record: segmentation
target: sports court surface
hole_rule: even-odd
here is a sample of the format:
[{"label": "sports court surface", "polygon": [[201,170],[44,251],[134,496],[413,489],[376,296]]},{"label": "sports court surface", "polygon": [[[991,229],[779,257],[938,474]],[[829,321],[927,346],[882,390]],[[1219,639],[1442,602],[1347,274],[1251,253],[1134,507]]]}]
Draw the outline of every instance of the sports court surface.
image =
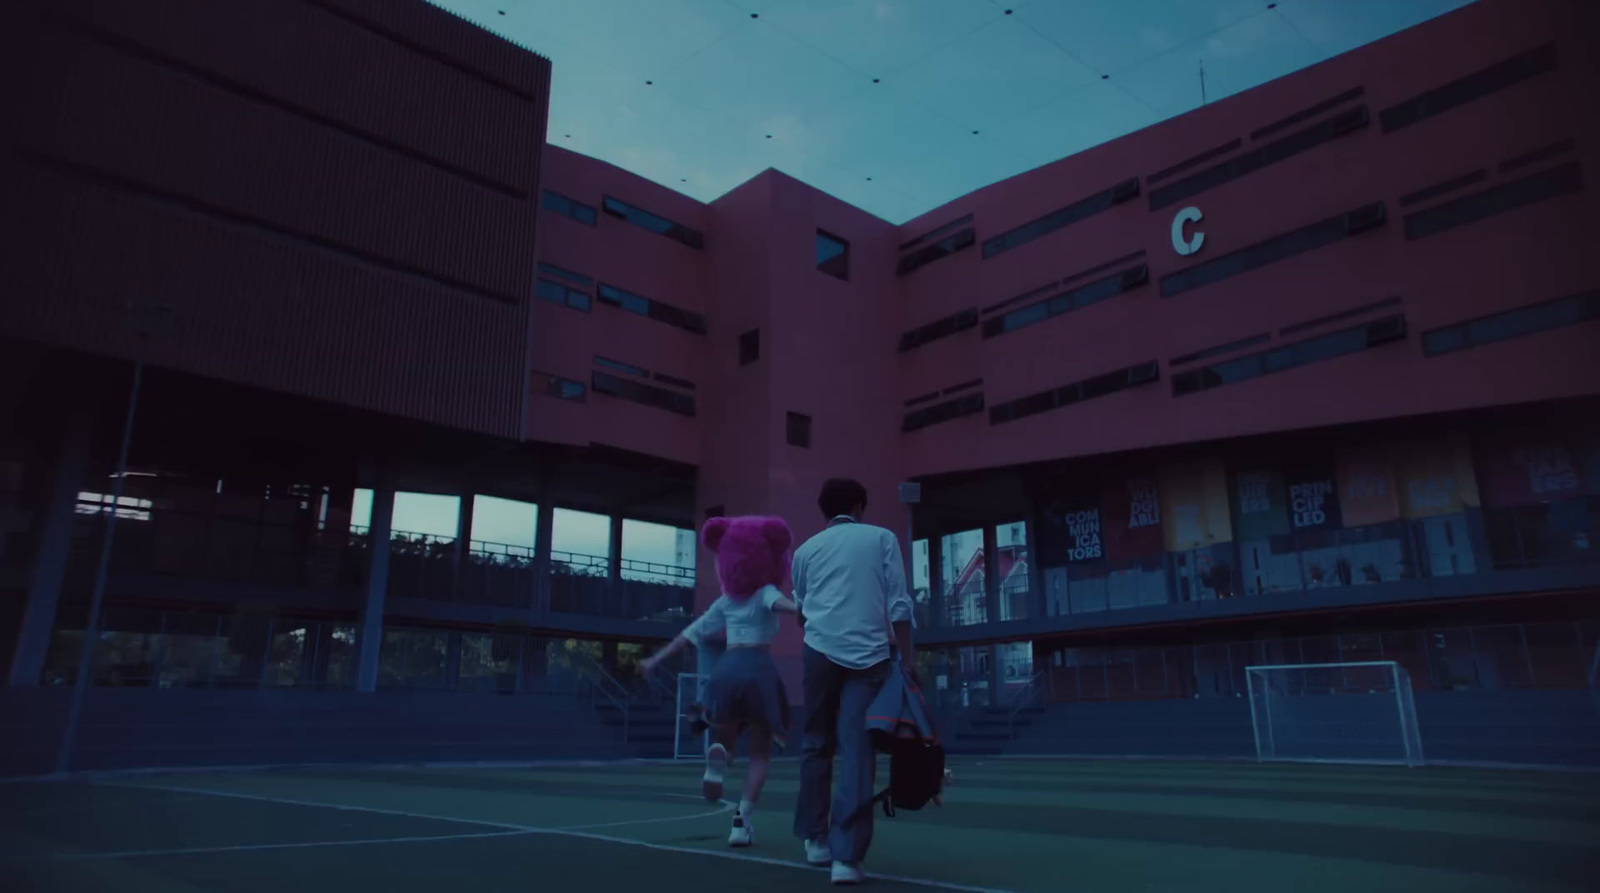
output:
[{"label": "sports court surface", "polygon": [[[10,891],[207,891],[297,893],[578,890],[587,893],[726,890],[733,893],[828,889],[826,873],[803,867],[788,828],[798,765],[779,763],[756,821],[756,847],[735,852],[724,847],[730,808],[700,801],[694,764],[625,766],[325,768],[111,775],[86,780],[0,783],[0,888]],[[1040,893],[1189,893],[1571,891],[1600,889],[1600,776],[1470,769],[1098,761],[963,760],[953,764],[960,785],[947,791],[946,807],[881,819],[868,870],[871,890],[975,889]],[[734,767],[732,797],[743,766]]]}]

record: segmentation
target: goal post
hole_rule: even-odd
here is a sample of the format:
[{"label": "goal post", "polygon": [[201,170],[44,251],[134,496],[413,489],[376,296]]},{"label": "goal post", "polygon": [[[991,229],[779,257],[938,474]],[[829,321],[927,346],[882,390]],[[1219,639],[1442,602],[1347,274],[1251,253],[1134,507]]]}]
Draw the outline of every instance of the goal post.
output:
[{"label": "goal post", "polygon": [[1406,670],[1394,661],[1247,666],[1245,670],[1257,760],[1392,764],[1419,766],[1425,763],[1411,684]]},{"label": "goal post", "polygon": [[695,736],[691,730],[691,724],[694,718],[692,707],[702,703],[707,675],[695,673],[678,673],[677,678],[674,729],[674,759],[702,759],[709,744],[709,730],[700,736]]}]

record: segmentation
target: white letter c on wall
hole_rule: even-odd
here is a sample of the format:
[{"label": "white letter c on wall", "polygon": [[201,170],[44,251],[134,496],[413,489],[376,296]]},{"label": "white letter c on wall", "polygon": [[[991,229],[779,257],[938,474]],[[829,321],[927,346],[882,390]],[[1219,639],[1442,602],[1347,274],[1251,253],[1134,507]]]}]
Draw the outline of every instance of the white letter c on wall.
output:
[{"label": "white letter c on wall", "polygon": [[1205,238],[1204,233],[1196,230],[1190,238],[1185,238],[1184,229],[1186,224],[1197,223],[1204,218],[1198,207],[1189,206],[1178,212],[1171,225],[1171,242],[1176,253],[1182,256],[1192,255],[1202,248]]}]

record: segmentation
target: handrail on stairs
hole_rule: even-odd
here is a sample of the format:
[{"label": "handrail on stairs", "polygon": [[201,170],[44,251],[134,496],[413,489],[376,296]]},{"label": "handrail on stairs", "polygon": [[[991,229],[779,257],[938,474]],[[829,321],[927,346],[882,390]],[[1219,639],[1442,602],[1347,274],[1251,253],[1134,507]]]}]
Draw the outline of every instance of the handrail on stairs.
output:
[{"label": "handrail on stairs", "polygon": [[1024,686],[1008,697],[1008,702],[1015,699],[1015,703],[1008,712],[1007,721],[1008,738],[1015,740],[1017,719],[1022,710],[1034,705],[1038,685],[1042,677],[1048,680],[1048,672],[1042,671],[1030,677]]},{"label": "handrail on stairs", "polygon": [[583,657],[588,669],[596,676],[590,688],[591,704],[594,703],[593,695],[597,693],[604,697],[612,706],[616,707],[622,717],[622,737],[624,744],[630,742],[630,700],[627,688],[617,680],[591,655],[581,652],[577,652]]}]

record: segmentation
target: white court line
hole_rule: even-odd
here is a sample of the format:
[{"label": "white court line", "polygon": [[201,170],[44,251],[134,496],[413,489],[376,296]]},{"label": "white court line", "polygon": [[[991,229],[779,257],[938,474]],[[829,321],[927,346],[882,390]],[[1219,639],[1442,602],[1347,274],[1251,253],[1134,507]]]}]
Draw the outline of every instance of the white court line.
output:
[{"label": "white court line", "polygon": [[[770,865],[816,873],[817,869],[800,862],[726,851],[702,849],[650,842],[591,833],[573,828],[548,828],[513,824],[495,821],[426,814],[401,810],[347,805],[187,787],[109,782],[100,782],[112,786],[232,798],[287,805],[315,807],[374,813],[499,828],[506,832],[570,837],[644,848],[659,851]],[[916,886],[970,893],[1022,893],[1014,890],[868,872],[868,878]]]}]

